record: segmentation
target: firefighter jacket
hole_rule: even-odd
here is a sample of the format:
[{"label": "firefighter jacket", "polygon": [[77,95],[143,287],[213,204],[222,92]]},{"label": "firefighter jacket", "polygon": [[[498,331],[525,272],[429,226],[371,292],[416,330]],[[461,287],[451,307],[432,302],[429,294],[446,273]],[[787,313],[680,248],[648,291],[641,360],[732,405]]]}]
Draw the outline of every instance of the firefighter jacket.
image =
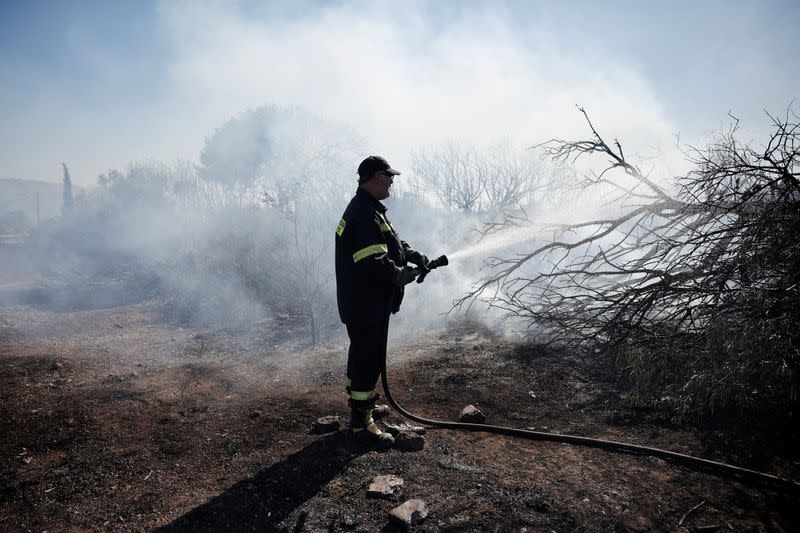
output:
[{"label": "firefighter jacket", "polygon": [[400,239],[386,216],[386,207],[366,190],[359,188],[347,207],[336,229],[335,253],[338,309],[343,323],[379,321],[398,311],[403,298],[403,288],[393,285],[393,277],[398,267],[405,267],[408,260],[418,265],[423,256],[409,247],[407,243]]}]

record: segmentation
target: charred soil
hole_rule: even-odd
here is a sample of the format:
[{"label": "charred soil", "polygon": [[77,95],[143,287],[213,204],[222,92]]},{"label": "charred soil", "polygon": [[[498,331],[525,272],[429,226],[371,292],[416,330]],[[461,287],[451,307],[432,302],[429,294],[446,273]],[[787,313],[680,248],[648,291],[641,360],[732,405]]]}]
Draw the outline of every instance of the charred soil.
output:
[{"label": "charred soil", "polygon": [[[321,436],[310,432],[313,421],[324,415],[348,416],[342,374],[347,346],[341,339],[317,348],[303,347],[289,321],[252,324],[238,330],[165,323],[156,300],[123,307],[52,312],[30,307],[4,308],[0,318],[0,528],[5,531],[84,530],[389,531],[388,511],[410,498],[425,500],[429,514],[419,531],[553,531],[797,531],[800,527],[799,495],[692,470],[649,457],[485,434],[429,429],[422,452],[368,451],[352,446],[342,431]],[[800,479],[796,436],[772,422],[762,427],[726,422],[677,426],[650,413],[631,409],[613,362],[593,354],[567,353],[500,338],[474,324],[455,324],[446,329],[390,348],[389,379],[394,395],[406,409],[427,417],[453,421],[465,405],[474,404],[488,416],[488,423],[631,442],[704,457]],[[368,482],[382,474],[397,474],[405,483],[388,500],[367,498]]]}]

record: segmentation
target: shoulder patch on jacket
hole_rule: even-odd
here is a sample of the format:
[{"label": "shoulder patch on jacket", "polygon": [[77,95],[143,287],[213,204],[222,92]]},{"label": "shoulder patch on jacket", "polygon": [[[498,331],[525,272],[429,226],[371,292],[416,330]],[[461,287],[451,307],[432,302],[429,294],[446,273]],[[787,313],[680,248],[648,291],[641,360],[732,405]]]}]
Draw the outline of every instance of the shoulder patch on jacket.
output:
[{"label": "shoulder patch on jacket", "polygon": [[336,232],[337,236],[341,237],[346,225],[346,221],[342,218],[339,223]]},{"label": "shoulder patch on jacket", "polygon": [[381,232],[385,233],[386,232],[391,232],[393,229],[384,216],[379,213],[378,214],[378,215],[380,223],[380,228]]}]

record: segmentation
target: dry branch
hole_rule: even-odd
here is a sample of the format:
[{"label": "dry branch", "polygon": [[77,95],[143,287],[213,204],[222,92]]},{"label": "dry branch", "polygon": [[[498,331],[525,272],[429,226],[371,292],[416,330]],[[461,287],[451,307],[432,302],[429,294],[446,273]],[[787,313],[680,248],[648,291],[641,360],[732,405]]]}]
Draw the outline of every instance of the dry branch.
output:
[{"label": "dry branch", "polygon": [[[691,146],[685,153],[694,169],[677,180],[677,191],[671,194],[627,160],[620,142],[606,143],[583,108],[579,108],[591,132],[591,139],[574,141],[553,139],[539,146],[559,164],[597,155],[607,158],[607,167],[583,180],[584,190],[611,184],[620,194],[621,215],[552,227],[554,238],[526,253],[488,259],[489,273],[454,305],[469,307],[478,299],[547,333],[549,340],[574,345],[591,343],[658,354],[664,360],[677,350],[690,351],[699,368],[713,367],[713,372],[692,377],[704,386],[723,386],[713,403],[721,405],[731,401],[748,403],[752,397],[774,395],[778,390],[785,397],[796,393],[798,378],[800,337],[789,329],[800,315],[800,184],[798,158],[800,151],[800,122],[792,111],[779,120],[771,116],[773,133],[760,149],[739,142],[737,121],[702,150]],[[526,216],[506,215],[501,220],[488,223],[483,230],[487,234],[530,222]],[[760,375],[755,393],[725,387],[748,373]],[[634,364],[637,379],[662,379]],[[687,383],[680,383],[673,390],[650,388],[667,398]],[[745,330],[756,336],[757,344],[742,335]],[[767,348],[769,353],[754,356],[751,350]],[[672,372],[663,364],[663,373]]]}]

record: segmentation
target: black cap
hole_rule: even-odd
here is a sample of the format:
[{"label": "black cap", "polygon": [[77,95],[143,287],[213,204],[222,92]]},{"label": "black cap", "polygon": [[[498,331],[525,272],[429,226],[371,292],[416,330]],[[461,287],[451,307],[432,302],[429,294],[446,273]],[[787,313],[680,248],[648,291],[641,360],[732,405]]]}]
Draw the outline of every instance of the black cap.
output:
[{"label": "black cap", "polygon": [[362,161],[358,168],[359,179],[359,183],[363,183],[370,178],[371,178],[374,173],[382,171],[387,172],[393,175],[400,175],[401,173],[391,167],[385,158],[372,155]]}]

